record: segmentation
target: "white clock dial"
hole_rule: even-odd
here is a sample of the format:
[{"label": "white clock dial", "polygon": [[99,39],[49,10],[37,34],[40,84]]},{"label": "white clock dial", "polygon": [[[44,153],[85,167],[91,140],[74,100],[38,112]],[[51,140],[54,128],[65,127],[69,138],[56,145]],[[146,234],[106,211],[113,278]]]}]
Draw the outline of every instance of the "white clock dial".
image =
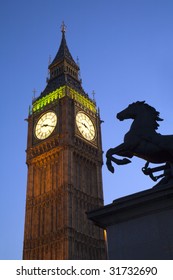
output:
[{"label": "white clock dial", "polygon": [[79,131],[85,139],[88,139],[86,140],[92,141],[95,137],[95,128],[93,123],[90,118],[86,114],[82,112],[78,112],[76,116],[76,124]]},{"label": "white clock dial", "polygon": [[35,136],[40,140],[47,139],[45,138],[49,137],[54,130],[56,126],[57,122],[57,118],[56,114],[52,111],[49,111],[41,116],[37,122],[35,128]]}]

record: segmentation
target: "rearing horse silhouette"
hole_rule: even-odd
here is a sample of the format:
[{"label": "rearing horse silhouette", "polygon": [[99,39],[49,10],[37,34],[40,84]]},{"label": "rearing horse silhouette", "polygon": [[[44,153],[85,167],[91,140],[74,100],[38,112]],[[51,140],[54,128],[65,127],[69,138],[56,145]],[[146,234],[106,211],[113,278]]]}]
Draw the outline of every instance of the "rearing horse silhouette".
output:
[{"label": "rearing horse silhouette", "polygon": [[[147,161],[147,167],[149,162],[154,163],[166,163],[170,167],[173,163],[173,135],[162,135],[156,132],[156,131],[159,126],[158,121],[164,120],[159,117],[160,113],[154,108],[147,104],[143,101],[138,101],[131,104],[125,109],[117,114],[117,118],[122,121],[126,119],[134,119],[129,131],[125,134],[123,143],[114,148],[109,149],[106,154],[107,160],[106,164],[109,170],[114,174],[114,168],[111,161],[119,165],[127,164],[131,162],[128,158],[132,158],[134,155]],[[122,159],[118,159],[112,156],[115,155],[126,157]]]}]

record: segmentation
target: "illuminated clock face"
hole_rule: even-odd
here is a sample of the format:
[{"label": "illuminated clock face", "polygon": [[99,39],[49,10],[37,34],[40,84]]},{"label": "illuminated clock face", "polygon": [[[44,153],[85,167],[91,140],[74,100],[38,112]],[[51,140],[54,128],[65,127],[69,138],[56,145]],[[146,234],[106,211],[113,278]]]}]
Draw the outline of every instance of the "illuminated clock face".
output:
[{"label": "illuminated clock face", "polygon": [[52,111],[49,111],[42,115],[37,122],[35,128],[35,134],[38,139],[41,140],[45,139],[51,135],[51,134],[54,130],[56,126],[57,122],[57,118],[56,114]]},{"label": "illuminated clock face", "polygon": [[80,133],[81,133],[84,138],[90,141],[92,141],[95,137],[95,128],[93,123],[90,118],[86,114],[82,112],[78,112],[76,116],[76,124]]}]

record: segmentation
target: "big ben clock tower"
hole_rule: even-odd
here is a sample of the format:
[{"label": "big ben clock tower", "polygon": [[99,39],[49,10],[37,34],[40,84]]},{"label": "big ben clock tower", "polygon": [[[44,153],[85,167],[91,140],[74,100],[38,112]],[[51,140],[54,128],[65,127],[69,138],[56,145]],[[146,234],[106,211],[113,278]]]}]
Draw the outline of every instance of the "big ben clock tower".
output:
[{"label": "big ben clock tower", "polygon": [[25,226],[24,238],[23,259],[106,259],[104,235],[103,237],[103,231],[93,224],[87,219],[86,212],[99,207],[103,205],[102,175],[101,171],[102,167],[102,150],[101,141],[100,118],[94,101],[90,99],[83,89],[78,74],[80,69],[73,59],[67,45],[65,35],[65,27],[63,23],[62,28],[62,37],[59,49],[53,61],[49,66],[50,76],[46,87],[37,99],[33,100],[32,108],[29,114],[28,119],[27,162],[28,169],[26,203]]}]

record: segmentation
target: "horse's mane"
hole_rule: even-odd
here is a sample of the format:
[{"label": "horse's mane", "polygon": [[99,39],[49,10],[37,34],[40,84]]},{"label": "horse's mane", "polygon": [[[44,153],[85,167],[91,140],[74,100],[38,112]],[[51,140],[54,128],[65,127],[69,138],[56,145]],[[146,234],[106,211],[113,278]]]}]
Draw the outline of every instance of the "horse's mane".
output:
[{"label": "horse's mane", "polygon": [[158,112],[155,108],[151,106],[146,103],[144,102],[146,101],[138,101],[135,103],[133,104],[136,104],[140,105],[144,107],[152,114],[154,119],[153,118],[154,122],[154,128],[157,130],[159,126],[160,125],[156,122],[159,121],[163,121],[163,119],[159,117],[160,113],[161,112]]}]

